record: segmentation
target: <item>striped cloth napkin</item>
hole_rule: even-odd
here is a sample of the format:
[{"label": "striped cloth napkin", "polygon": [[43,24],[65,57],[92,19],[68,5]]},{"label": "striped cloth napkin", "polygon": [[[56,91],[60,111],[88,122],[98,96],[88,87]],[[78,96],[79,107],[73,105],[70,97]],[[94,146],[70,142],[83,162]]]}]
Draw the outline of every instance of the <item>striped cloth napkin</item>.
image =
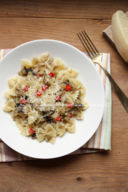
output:
[{"label": "striped cloth napkin", "polygon": [[[78,154],[91,153],[101,151],[106,151],[111,150],[111,106],[111,86],[109,82],[104,73],[98,65],[96,65],[96,69],[98,72],[100,76],[104,86],[105,94],[105,107],[103,117],[99,126],[99,127],[95,133],[89,141],[82,147],[70,155],[74,154]],[[31,159],[18,153],[13,150],[6,145],[1,141],[0,142],[0,162],[6,162],[17,161],[28,160]],[[102,62],[104,67],[110,72],[110,54],[104,53],[102,53]],[[11,50],[9,49],[1,49],[0,52],[0,59],[1,59]]]}]

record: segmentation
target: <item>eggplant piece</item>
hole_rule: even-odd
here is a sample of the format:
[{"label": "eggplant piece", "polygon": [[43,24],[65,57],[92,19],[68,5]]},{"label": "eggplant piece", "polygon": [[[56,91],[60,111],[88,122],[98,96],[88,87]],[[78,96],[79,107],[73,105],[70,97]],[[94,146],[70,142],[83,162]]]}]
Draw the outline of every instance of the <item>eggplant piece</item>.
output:
[{"label": "eggplant piece", "polygon": [[69,84],[70,83],[69,80],[67,80],[62,83],[66,84]]},{"label": "eggplant piece", "polygon": [[71,110],[72,112],[72,110],[76,111],[82,109],[84,107],[83,104],[79,103],[78,104],[74,104]]},{"label": "eggplant piece", "polygon": [[23,111],[23,105],[20,103],[16,103],[17,112],[20,113],[24,112]]},{"label": "eggplant piece", "polygon": [[47,123],[53,123],[54,121],[54,119],[52,117],[48,116],[46,116],[45,119]]},{"label": "eggplant piece", "polygon": [[42,115],[45,117],[46,116],[50,116],[56,111],[53,110],[49,110],[51,111],[42,111]]},{"label": "eggplant piece", "polygon": [[32,68],[28,68],[24,67],[24,70],[27,76],[28,73],[33,71]]}]

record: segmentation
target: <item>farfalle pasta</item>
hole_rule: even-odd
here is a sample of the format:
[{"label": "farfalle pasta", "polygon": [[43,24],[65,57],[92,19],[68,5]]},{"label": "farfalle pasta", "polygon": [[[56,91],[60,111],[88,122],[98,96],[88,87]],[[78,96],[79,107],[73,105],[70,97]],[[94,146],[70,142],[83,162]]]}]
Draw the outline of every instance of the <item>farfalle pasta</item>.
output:
[{"label": "farfalle pasta", "polygon": [[48,53],[44,53],[38,58],[34,57],[31,61],[23,59],[21,63],[22,67],[20,71],[17,75],[13,77],[8,80],[9,89],[5,92],[6,102],[4,107],[4,111],[10,113],[12,117],[15,121],[20,130],[22,135],[31,137],[36,139],[40,142],[44,140],[49,142],[54,143],[57,136],[63,136],[66,132],[75,133],[75,119],[81,120],[83,117],[83,111],[88,108],[88,104],[84,100],[85,92],[85,88],[82,84],[77,78],[78,72],[74,70],[67,67],[61,60],[54,58]]}]

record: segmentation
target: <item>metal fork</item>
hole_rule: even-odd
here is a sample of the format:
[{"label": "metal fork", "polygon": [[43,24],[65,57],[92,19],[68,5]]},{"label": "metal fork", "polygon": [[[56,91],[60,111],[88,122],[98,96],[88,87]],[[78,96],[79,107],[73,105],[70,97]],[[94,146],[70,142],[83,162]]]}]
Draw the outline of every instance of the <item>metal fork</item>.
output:
[{"label": "metal fork", "polygon": [[117,95],[124,107],[127,112],[128,112],[128,98],[120,88],[110,74],[107,70],[103,67],[101,59],[101,55],[98,50],[93,43],[86,32],[84,31],[82,31],[77,34],[79,38],[87,52],[90,57],[94,63],[98,64],[102,69],[107,76],[111,83]]}]

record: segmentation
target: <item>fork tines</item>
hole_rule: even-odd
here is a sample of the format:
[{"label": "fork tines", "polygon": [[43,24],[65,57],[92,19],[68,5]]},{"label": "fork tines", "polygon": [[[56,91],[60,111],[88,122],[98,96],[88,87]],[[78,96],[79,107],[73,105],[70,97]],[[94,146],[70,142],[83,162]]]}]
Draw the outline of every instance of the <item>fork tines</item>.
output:
[{"label": "fork tines", "polygon": [[82,31],[77,34],[84,47],[87,51],[87,52],[91,58],[93,58],[101,53],[99,53],[99,52],[91,40],[86,32],[87,31]]}]

